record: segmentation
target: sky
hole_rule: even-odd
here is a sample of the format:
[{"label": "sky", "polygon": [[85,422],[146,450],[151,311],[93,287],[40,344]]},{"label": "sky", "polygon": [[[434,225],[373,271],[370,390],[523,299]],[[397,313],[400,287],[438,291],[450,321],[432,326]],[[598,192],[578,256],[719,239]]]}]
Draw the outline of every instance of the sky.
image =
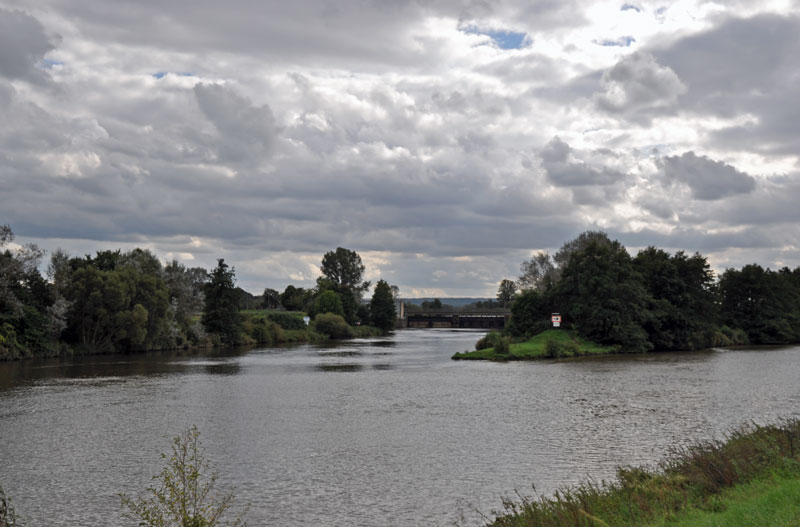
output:
[{"label": "sky", "polygon": [[211,268],[220,257],[236,269],[237,284],[257,295],[266,287],[314,286],[323,253],[341,246],[359,252],[368,278],[398,285],[403,296],[495,296],[500,279],[517,277],[521,262],[538,251],[553,251],[585,230],[604,230],[634,254],[648,245],[703,254],[717,271],[752,263],[772,268],[800,266],[800,57],[800,0],[764,1],[400,0],[190,0],[0,0],[0,224],[9,224],[20,242],[81,255],[104,249],[148,248],[163,260]]}]

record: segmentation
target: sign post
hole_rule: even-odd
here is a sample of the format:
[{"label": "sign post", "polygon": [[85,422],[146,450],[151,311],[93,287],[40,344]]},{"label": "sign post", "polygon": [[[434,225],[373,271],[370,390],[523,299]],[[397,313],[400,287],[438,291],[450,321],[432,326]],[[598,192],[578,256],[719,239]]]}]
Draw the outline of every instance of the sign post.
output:
[{"label": "sign post", "polygon": [[554,328],[556,328],[560,327],[561,321],[561,315],[558,313],[553,313],[551,317],[552,324]]}]

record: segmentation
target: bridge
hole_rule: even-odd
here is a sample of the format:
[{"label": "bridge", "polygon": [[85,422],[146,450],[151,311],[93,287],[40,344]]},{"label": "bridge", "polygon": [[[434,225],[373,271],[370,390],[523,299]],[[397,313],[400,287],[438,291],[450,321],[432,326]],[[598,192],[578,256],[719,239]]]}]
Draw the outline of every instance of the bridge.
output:
[{"label": "bridge", "polygon": [[405,312],[404,322],[402,326],[410,328],[472,328],[503,329],[511,315],[510,311],[476,312],[469,312],[436,310],[432,311]]}]

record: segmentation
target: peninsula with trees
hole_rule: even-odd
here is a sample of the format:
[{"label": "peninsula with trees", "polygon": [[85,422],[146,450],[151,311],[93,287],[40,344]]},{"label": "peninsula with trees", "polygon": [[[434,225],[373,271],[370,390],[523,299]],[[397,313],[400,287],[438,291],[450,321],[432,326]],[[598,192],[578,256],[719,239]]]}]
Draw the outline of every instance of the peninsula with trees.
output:
[{"label": "peninsula with trees", "polygon": [[[723,346],[750,344],[788,344],[800,341],[800,268],[772,270],[753,264],[737,269],[727,269],[717,278],[702,254],[673,253],[650,246],[631,256],[620,242],[609,238],[605,232],[587,231],[565,244],[553,256],[542,251],[521,264],[521,275],[515,284],[522,290],[509,299],[510,281],[503,280],[497,300],[510,303],[511,317],[502,332],[493,332],[477,342],[475,351],[455,354],[453,358],[507,360],[567,357],[600,353],[697,350]],[[552,329],[551,316],[557,312],[561,318],[560,328]]]}]

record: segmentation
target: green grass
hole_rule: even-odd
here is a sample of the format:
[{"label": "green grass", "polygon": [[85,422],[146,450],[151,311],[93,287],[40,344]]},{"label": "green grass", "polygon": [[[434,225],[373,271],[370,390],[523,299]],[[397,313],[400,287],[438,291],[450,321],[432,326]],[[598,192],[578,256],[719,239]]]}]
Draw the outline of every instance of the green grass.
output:
[{"label": "green grass", "polygon": [[[469,352],[453,354],[453,359],[477,360],[526,360],[546,358],[569,357],[573,356],[609,354],[617,351],[615,347],[604,346],[585,340],[573,332],[566,330],[551,329],[538,334],[527,341],[511,344],[509,353],[505,355],[495,353],[493,348]],[[555,343],[555,349],[559,349],[561,353],[554,353],[548,350],[548,342]]]},{"label": "green grass", "polygon": [[783,476],[774,476],[754,480],[748,483],[737,486],[722,494],[714,501],[713,507],[719,511],[707,511],[696,509],[684,512],[654,524],[653,527],[743,527],[761,526],[780,527],[800,526],[800,479]]},{"label": "green grass", "polygon": [[503,510],[495,513],[490,525],[494,527],[621,527],[630,526],[653,527],[689,527],[800,526],[800,420],[791,420],[777,426],[752,426],[731,433],[725,440],[701,442],[687,448],[678,449],[655,470],[631,467],[619,469],[616,480],[599,484],[592,483],[561,489],[553,495],[503,501]]}]

